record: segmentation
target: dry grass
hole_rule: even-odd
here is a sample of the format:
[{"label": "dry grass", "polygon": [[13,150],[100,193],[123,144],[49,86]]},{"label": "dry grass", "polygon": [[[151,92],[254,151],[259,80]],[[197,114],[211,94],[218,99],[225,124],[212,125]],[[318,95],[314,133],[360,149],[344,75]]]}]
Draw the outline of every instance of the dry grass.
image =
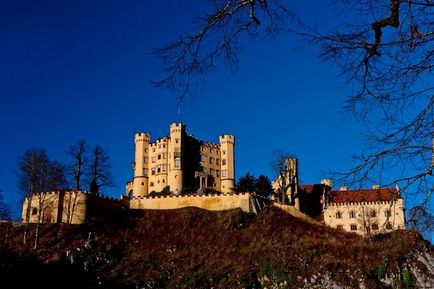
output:
[{"label": "dry grass", "polygon": [[[401,231],[380,237],[375,240],[367,240],[356,235],[321,226],[305,223],[275,208],[270,207],[254,218],[238,210],[219,212],[210,212],[194,208],[166,211],[121,211],[113,215],[101,217],[81,226],[67,225],[44,225],[40,249],[33,251],[30,245],[21,244],[23,226],[11,227],[7,236],[0,237],[1,254],[9,254],[9,262],[18,267],[24,263],[30,268],[38,263],[57,264],[58,268],[69,268],[66,261],[74,255],[77,274],[84,274],[92,286],[104,279],[102,288],[133,288],[138,284],[146,288],[259,288],[259,278],[267,276],[269,282],[277,283],[286,281],[289,288],[298,288],[313,275],[320,276],[329,273],[336,282],[351,287],[358,287],[360,278],[364,279],[369,288],[379,288],[378,277],[379,267],[390,273],[411,260],[414,250],[429,250],[432,255],[434,249],[413,232]],[[82,269],[85,263],[89,272],[83,273]],[[10,272],[2,266],[0,273]]]}]

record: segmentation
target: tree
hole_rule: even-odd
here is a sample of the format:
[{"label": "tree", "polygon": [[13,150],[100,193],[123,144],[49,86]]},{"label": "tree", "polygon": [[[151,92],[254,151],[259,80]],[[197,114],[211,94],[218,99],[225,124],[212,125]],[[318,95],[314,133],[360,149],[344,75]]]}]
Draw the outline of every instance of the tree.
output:
[{"label": "tree", "polygon": [[69,173],[73,180],[75,190],[80,191],[82,187],[83,179],[85,175],[85,169],[88,162],[87,153],[88,148],[86,142],[83,140],[79,140],[76,144],[69,147],[67,153],[71,156],[72,160],[68,168]]},{"label": "tree", "polygon": [[334,33],[324,34],[312,28],[303,35],[308,39],[318,41],[322,46],[322,57],[337,64],[349,81],[356,85],[355,93],[349,96],[344,109],[363,120],[367,128],[367,145],[363,153],[355,156],[355,166],[346,172],[335,175],[335,179],[350,185],[355,184],[361,186],[368,182],[380,183],[385,172],[395,169],[397,173],[396,178],[383,181],[385,187],[400,182],[401,192],[410,187],[413,191],[423,192],[422,203],[426,205],[431,201],[433,187],[433,164],[434,102],[432,70],[434,66],[434,25],[432,21],[434,6],[431,1],[409,1],[390,0],[386,1],[348,1],[345,7],[357,14],[357,25],[341,25]]},{"label": "tree", "polygon": [[251,193],[256,191],[256,178],[252,175],[250,173],[246,173],[246,175],[239,178],[236,186],[238,192],[251,192]]},{"label": "tree", "polygon": [[101,193],[101,188],[107,186],[113,186],[113,178],[110,171],[110,164],[108,156],[103,148],[98,145],[96,145],[92,151],[90,173],[90,180],[91,178],[90,187],[90,193],[98,195]]},{"label": "tree", "polygon": [[[167,75],[157,85],[179,90],[182,98],[191,92],[193,83],[215,70],[217,62],[235,65],[238,59],[238,47],[249,39],[244,36],[267,35],[283,30],[291,31],[310,43],[318,43],[321,47],[321,57],[335,64],[342,69],[342,73],[355,88],[355,92],[349,96],[343,109],[365,122],[367,134],[367,143],[364,151],[354,157],[355,166],[344,172],[335,174],[334,181],[352,186],[364,187],[368,183],[381,183],[385,186],[399,183],[402,191],[410,190],[422,193],[420,203],[425,207],[432,203],[434,155],[434,87],[432,73],[434,66],[434,23],[432,19],[434,8],[432,1],[419,0],[405,1],[397,0],[339,1],[334,4],[344,9],[349,18],[341,17],[341,23],[330,33],[319,30],[305,20],[298,19],[279,0],[250,0],[238,1],[226,0],[213,2],[213,12],[203,17],[196,33],[188,34],[174,42],[156,51],[165,65]],[[391,170],[396,171],[396,178],[384,180],[384,173]]]},{"label": "tree", "polygon": [[[66,183],[65,179],[64,166],[56,161],[51,161],[48,157],[44,149],[38,148],[33,148],[27,150],[19,160],[18,165],[18,186],[21,192],[22,192],[27,203],[26,210],[26,223],[23,238],[23,243],[25,244],[27,240],[28,231],[31,213],[36,216],[36,222],[34,248],[38,248],[40,224],[44,215],[51,205],[52,199],[47,197],[46,192],[56,190],[63,189]],[[33,202],[36,202],[36,208],[32,208]]]},{"label": "tree", "polygon": [[282,203],[287,203],[289,194],[289,204],[294,205],[298,186],[297,165],[297,159],[290,155],[290,154],[279,151],[275,151],[273,159],[271,165],[273,170],[277,176],[274,182],[274,188],[277,194],[280,198]]},{"label": "tree", "polygon": [[263,197],[268,199],[271,195],[273,191],[270,180],[269,179],[267,176],[260,174],[256,180],[255,186],[255,190],[256,194]]},{"label": "tree", "polygon": [[428,240],[432,240],[432,235],[434,231],[434,215],[427,211],[425,207],[423,206],[415,206],[410,210],[408,222],[407,223],[410,228],[418,230],[424,237],[424,238]]},{"label": "tree", "polygon": [[7,205],[3,202],[3,197],[2,192],[3,192],[0,188],[0,220],[10,220],[11,216],[11,214],[10,210]]}]

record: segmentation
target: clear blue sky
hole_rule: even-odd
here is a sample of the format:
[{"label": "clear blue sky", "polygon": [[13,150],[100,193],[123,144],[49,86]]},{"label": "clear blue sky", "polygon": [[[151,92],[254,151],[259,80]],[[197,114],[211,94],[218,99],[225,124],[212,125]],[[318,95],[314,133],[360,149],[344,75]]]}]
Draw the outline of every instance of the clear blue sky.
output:
[{"label": "clear blue sky", "polygon": [[[106,194],[117,197],[124,193],[124,185],[132,176],[131,164],[134,153],[134,132],[148,131],[154,139],[168,134],[169,123],[178,121],[179,103],[172,92],[151,87],[149,81],[162,75],[160,62],[149,52],[192,28],[192,16],[201,14],[205,1],[199,1],[67,0],[6,0],[0,3],[0,186],[7,202],[18,212],[20,207],[16,181],[17,161],[26,149],[37,146],[45,148],[50,157],[65,162],[70,161],[65,152],[68,146],[83,138],[93,145],[100,144],[110,155],[116,186],[106,190]],[[362,148],[361,128],[349,119],[343,119],[338,112],[350,89],[338,75],[339,70],[318,60],[314,44],[295,51],[289,49],[296,43],[292,35],[283,35],[273,40],[258,41],[244,46],[237,71],[231,72],[223,67],[208,79],[209,83],[201,87],[196,100],[187,100],[182,106],[182,120],[187,126],[187,130],[199,139],[216,142],[220,134],[228,133],[236,135],[236,177],[249,173],[273,176],[270,161],[274,150],[282,150],[298,156],[300,165],[300,178],[303,183],[318,183],[326,170],[341,170],[350,167],[350,156]],[[296,9],[312,23],[319,21],[333,25],[333,14],[324,1],[317,1],[318,6],[298,1]]]}]

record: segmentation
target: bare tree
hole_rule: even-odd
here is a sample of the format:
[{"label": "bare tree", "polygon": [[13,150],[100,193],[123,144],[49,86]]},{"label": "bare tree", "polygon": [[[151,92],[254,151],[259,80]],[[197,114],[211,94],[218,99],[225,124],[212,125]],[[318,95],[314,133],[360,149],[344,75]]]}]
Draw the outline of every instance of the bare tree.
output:
[{"label": "bare tree", "polygon": [[274,189],[279,197],[280,197],[280,201],[284,204],[288,202],[288,196],[290,205],[294,205],[295,201],[298,183],[297,168],[297,159],[289,154],[278,151],[274,153],[273,159],[271,165],[273,170],[276,175],[276,178],[273,184]]},{"label": "bare tree", "polygon": [[432,235],[434,231],[434,215],[427,211],[425,207],[423,206],[415,206],[410,210],[408,222],[407,223],[410,228],[418,230],[427,240],[432,240]]},{"label": "bare tree", "polygon": [[3,190],[0,189],[0,220],[10,220],[11,216],[11,214],[10,210],[7,205],[3,202],[3,193],[2,195]]},{"label": "bare tree", "polygon": [[[301,22],[280,1],[262,0],[230,1],[216,1],[212,12],[203,18],[196,33],[188,34],[156,51],[165,65],[167,77],[155,84],[180,90],[182,97],[191,92],[191,84],[214,70],[218,63],[237,64],[237,47],[248,40],[245,35],[271,34],[287,29],[312,43],[318,43],[322,49],[321,57],[335,64],[342,69],[342,73],[356,90],[349,96],[343,110],[364,121],[367,131],[367,143],[363,152],[353,157],[355,166],[342,173],[335,173],[334,182],[361,187],[374,183],[381,183],[384,187],[398,183],[405,194],[410,191],[419,192],[416,199],[424,206],[432,206],[434,151],[434,87],[432,73],[434,66],[434,3],[425,0],[335,1],[335,5],[343,9],[349,17],[341,16],[341,21],[332,33],[318,30],[305,19]],[[396,177],[388,179],[386,173],[392,170]]]},{"label": "bare tree", "polygon": [[183,100],[186,95],[194,94],[194,87],[197,81],[215,70],[217,62],[223,62],[234,68],[238,62],[238,53],[242,42],[248,38],[253,38],[273,35],[286,27],[286,23],[292,20],[293,15],[277,0],[242,0],[238,1],[227,0],[223,1],[210,1],[211,12],[198,19],[199,26],[196,32],[185,35],[173,42],[156,50],[155,54],[162,60],[167,73],[166,77],[153,83],[157,86],[170,88],[180,92],[180,99]]},{"label": "bare tree", "polygon": [[109,158],[104,149],[97,144],[92,151],[90,173],[90,180],[91,178],[90,187],[90,192],[99,195],[101,192],[100,188],[107,186],[113,186],[113,179],[112,175],[110,171],[110,165]]},{"label": "bare tree", "polygon": [[72,160],[70,164],[68,169],[69,173],[73,180],[75,190],[80,191],[82,187],[83,179],[85,175],[85,170],[88,162],[87,153],[88,148],[86,142],[83,140],[79,140],[76,144],[69,147],[67,153],[71,156]]},{"label": "bare tree", "polygon": [[24,245],[27,241],[27,238],[29,226],[31,211],[31,206],[34,194],[37,192],[42,192],[45,188],[42,186],[44,177],[43,173],[46,171],[46,166],[48,162],[48,158],[44,149],[38,148],[33,148],[26,151],[20,159],[18,165],[18,187],[21,193],[22,192],[24,197],[27,202],[26,210],[25,215],[26,215],[25,220],[26,221],[23,236],[23,241]]},{"label": "bare tree", "polygon": [[[303,35],[310,40],[315,40],[322,44],[322,57],[339,65],[346,77],[356,88],[354,94],[349,96],[344,109],[363,120],[367,128],[367,143],[364,152],[354,157],[356,165],[347,172],[336,174],[336,179],[347,184],[361,186],[367,183],[380,183],[382,179],[385,187],[399,182],[402,192],[408,188],[424,194],[421,203],[428,204],[432,198],[433,184],[432,174],[434,161],[433,157],[434,109],[434,86],[432,72],[434,65],[434,24],[432,20],[434,5],[431,1],[410,1],[387,0],[382,1],[346,1],[346,12],[353,11],[357,16],[357,25],[342,25],[330,34],[324,34],[312,28]],[[384,173],[393,169],[397,172],[396,179],[383,179]]]},{"label": "bare tree", "polygon": [[[26,222],[23,239],[23,243],[26,243],[27,239],[29,224],[32,215],[36,217],[36,222],[34,248],[38,247],[39,240],[40,224],[43,221],[44,215],[51,206],[53,199],[48,197],[46,193],[49,191],[64,189],[66,181],[65,180],[64,166],[56,161],[51,161],[44,150],[40,148],[33,148],[26,151],[19,161],[18,182],[18,187],[23,194],[27,203],[26,208],[26,215],[25,220]],[[37,207],[31,207],[35,203]]]}]

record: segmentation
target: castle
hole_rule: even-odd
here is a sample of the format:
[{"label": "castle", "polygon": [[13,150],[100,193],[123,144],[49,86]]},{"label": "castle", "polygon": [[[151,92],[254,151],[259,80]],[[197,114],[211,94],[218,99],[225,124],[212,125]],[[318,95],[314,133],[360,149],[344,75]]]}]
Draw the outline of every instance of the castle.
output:
[{"label": "castle", "polygon": [[[246,212],[257,212],[261,206],[254,192],[235,193],[234,139],[233,135],[220,135],[218,144],[201,141],[187,134],[185,124],[173,123],[170,127],[170,135],[151,142],[149,133],[135,133],[135,155],[133,165],[134,178],[126,184],[125,194],[118,200],[93,195],[86,192],[74,190],[36,193],[23,202],[22,221],[53,223],[62,222],[80,224],[93,216],[110,213],[121,208],[130,209],[174,209],[191,206],[216,211],[239,208]],[[322,180],[320,184],[302,185],[298,183],[298,160],[293,157],[285,161],[286,169],[284,174],[279,176],[272,184],[274,191],[281,196],[284,187],[284,204],[276,199],[270,203],[297,217],[310,222],[320,223],[336,228],[368,236],[405,227],[404,204],[398,188],[382,188],[375,186],[367,190],[349,190],[345,187],[333,191],[331,179]]]},{"label": "castle", "polygon": [[219,137],[219,144],[210,143],[198,140],[192,136],[187,134],[185,125],[180,123],[172,123],[170,127],[170,135],[151,142],[149,133],[136,133],[135,138],[135,158],[133,163],[134,179],[126,184],[126,192],[134,197],[146,197],[152,192],[160,192],[166,189],[175,194],[188,191],[192,192],[208,190],[229,193],[233,192],[235,187],[234,154],[235,139],[233,135],[223,135]]}]

